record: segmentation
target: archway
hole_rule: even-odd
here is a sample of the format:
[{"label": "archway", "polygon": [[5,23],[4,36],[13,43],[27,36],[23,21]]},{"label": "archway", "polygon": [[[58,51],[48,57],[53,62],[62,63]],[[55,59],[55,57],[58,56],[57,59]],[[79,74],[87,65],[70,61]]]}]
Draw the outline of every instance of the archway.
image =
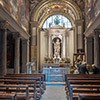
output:
[{"label": "archway", "polygon": [[[74,1],[67,0],[63,0],[57,1],[59,0],[55,1],[57,0],[53,1],[51,0],[45,1],[47,0],[42,0],[42,1],[38,3],[35,9],[31,11],[31,20],[32,32],[32,36],[37,39],[36,49],[37,51],[37,58],[38,62],[37,60],[38,65],[37,66],[39,65],[40,66],[41,57],[39,56],[41,56],[40,51],[41,46],[40,45],[40,38],[41,28],[43,32],[42,26],[46,19],[50,16],[56,14],[60,14],[68,18],[68,20],[69,18],[72,24],[72,29],[74,33],[73,35],[74,39],[73,41],[74,43],[74,52],[77,52],[77,49],[82,48],[83,48],[82,45],[82,24],[83,26],[82,18],[82,14],[80,9],[76,4]],[[45,30],[43,31],[47,32],[49,31]],[[79,42],[80,40],[80,44]]]}]

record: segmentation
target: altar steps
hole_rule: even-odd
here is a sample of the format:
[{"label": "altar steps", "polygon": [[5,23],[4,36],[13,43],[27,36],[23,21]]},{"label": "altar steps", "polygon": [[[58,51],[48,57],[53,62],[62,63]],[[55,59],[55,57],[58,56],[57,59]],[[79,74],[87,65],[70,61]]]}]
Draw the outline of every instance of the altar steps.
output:
[{"label": "altar steps", "polygon": [[65,86],[65,82],[46,82],[46,86]]}]

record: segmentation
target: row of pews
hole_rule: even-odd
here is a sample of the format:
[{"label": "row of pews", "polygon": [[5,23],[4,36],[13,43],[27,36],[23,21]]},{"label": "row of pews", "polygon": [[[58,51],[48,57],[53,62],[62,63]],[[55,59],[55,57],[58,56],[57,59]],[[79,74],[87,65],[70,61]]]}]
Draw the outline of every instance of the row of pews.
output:
[{"label": "row of pews", "polygon": [[0,77],[0,100],[31,100],[29,99],[34,100],[40,100],[42,95],[46,89],[45,80],[45,75],[43,74],[10,74],[6,75],[2,76],[4,77]]},{"label": "row of pews", "polygon": [[65,87],[67,98],[68,96],[68,100],[100,100],[100,74],[89,74],[91,75],[87,74],[67,74],[65,75],[66,87]]}]

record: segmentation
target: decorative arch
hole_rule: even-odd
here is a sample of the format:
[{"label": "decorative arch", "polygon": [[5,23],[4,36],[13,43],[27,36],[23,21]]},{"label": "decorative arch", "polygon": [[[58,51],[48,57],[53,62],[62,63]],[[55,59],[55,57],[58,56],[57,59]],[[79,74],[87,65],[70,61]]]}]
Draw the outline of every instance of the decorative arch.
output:
[{"label": "decorative arch", "polygon": [[80,9],[76,3],[74,1],[70,0],[61,0],[57,1],[59,0],[52,1],[54,0],[43,0],[39,3],[38,4],[35,8],[31,13],[31,21],[35,22],[34,21],[38,22],[40,28],[41,27],[42,27],[43,22],[50,16],[54,14],[61,14],[69,18],[72,24],[73,25],[74,25],[74,21],[77,20],[83,19],[82,18],[82,14]]}]

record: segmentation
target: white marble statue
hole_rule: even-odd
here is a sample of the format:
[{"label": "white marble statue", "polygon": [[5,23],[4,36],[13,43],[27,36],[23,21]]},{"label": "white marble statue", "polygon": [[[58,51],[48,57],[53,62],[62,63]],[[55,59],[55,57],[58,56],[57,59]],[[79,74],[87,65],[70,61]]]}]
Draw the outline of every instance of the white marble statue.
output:
[{"label": "white marble statue", "polygon": [[56,41],[57,42],[53,42],[54,44],[54,57],[58,57],[56,56],[60,57],[60,42],[58,38]]}]

